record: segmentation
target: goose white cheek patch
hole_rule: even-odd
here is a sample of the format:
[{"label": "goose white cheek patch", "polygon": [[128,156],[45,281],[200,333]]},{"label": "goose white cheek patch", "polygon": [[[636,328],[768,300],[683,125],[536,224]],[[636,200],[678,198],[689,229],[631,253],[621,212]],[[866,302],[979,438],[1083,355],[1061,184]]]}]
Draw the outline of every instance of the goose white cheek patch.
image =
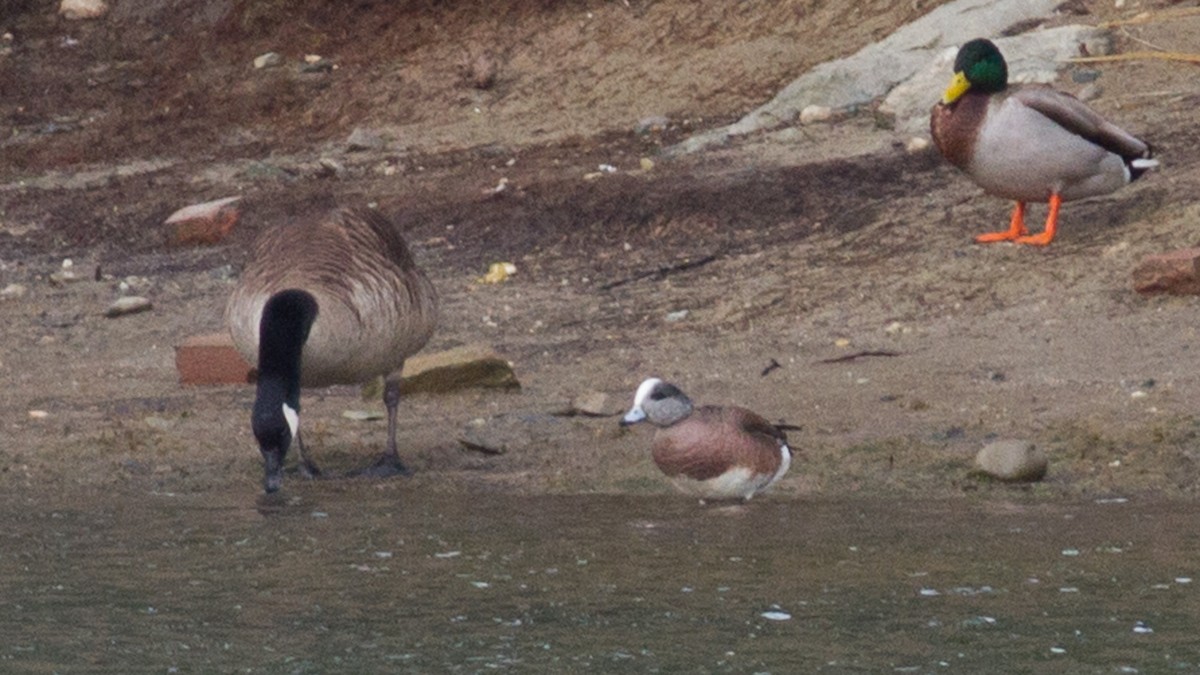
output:
[{"label": "goose white cheek patch", "polygon": [[297,411],[285,403],[282,407],[284,416],[290,429],[291,435],[294,439],[296,437],[298,430],[299,416]]}]

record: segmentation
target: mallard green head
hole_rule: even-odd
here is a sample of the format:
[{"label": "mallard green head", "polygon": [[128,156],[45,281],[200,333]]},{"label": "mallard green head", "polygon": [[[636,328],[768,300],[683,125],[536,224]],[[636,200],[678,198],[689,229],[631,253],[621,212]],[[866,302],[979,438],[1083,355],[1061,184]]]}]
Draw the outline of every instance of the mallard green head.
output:
[{"label": "mallard green head", "polygon": [[994,43],[986,39],[976,39],[968,42],[961,47],[956,57],[954,67],[955,75],[943,95],[943,103],[948,105],[954,102],[970,89],[986,93],[994,93],[1004,90],[1007,85],[1007,65],[1004,58]]}]

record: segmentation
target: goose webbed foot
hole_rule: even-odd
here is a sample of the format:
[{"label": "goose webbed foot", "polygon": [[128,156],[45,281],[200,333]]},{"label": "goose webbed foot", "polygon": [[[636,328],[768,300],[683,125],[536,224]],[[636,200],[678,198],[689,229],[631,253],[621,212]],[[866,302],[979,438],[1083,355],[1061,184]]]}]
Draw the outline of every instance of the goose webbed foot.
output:
[{"label": "goose webbed foot", "polygon": [[413,475],[414,471],[405,465],[400,459],[397,453],[385,452],[371,465],[361,470],[358,475],[366,477],[379,478],[387,478],[397,476],[409,476]]},{"label": "goose webbed foot", "polygon": [[312,480],[322,478],[323,475],[320,469],[313,463],[307,460],[303,460],[298,463],[298,472],[303,478]]}]

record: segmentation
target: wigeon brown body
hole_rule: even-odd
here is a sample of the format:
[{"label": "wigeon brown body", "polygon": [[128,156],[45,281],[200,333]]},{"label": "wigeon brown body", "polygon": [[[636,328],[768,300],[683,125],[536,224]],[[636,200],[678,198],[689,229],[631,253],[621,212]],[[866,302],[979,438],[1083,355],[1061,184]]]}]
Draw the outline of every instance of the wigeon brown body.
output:
[{"label": "wigeon brown body", "polygon": [[648,421],[657,428],[652,444],[652,457],[658,468],[682,489],[708,499],[749,499],[764,490],[786,473],[790,465],[792,454],[783,430],[750,410],[735,406],[697,406],[676,386],[651,377],[640,384],[633,405],[621,422],[622,426]]}]

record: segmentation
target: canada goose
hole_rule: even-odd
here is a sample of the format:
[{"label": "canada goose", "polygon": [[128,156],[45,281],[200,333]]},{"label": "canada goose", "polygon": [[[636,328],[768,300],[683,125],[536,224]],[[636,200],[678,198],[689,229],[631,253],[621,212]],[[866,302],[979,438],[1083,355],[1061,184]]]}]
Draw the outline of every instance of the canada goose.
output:
[{"label": "canada goose", "polygon": [[652,445],[652,456],[658,468],[684,490],[712,499],[749,499],[775,482],[788,471],[792,455],[783,430],[750,410],[734,406],[697,406],[677,387],[655,377],[642,382],[636,392],[633,405],[621,421],[622,427],[647,420],[657,428]]},{"label": "canada goose", "polygon": [[[1055,235],[1061,202],[1110,193],[1138,178],[1145,171],[1158,165],[1148,144],[1104,119],[1101,115],[1075,97],[1041,84],[1008,87],[1006,62],[994,43],[978,38],[961,46],[954,65],[955,74],[942,99],[931,111],[931,134],[940,152],[990,194],[1017,201],[1008,230],[978,235],[977,242],[1014,241],[1021,244],[1048,245]],[[1024,223],[1025,202],[1049,202],[1049,211],[1044,231],[1030,237]]]},{"label": "canada goose", "polygon": [[365,474],[380,476],[409,473],[398,456],[396,444],[396,416],[400,393],[397,374],[406,358],[421,349],[432,335],[438,314],[435,289],[422,271],[418,269],[402,236],[387,218],[369,209],[345,208],[298,220],[289,226],[267,228],[255,241],[252,254],[226,306],[225,316],[237,349],[258,368],[257,392],[252,415],[252,428],[265,462],[264,488],[268,493],[280,489],[284,459],[294,438],[304,475],[312,477],[319,471],[306,455],[299,430],[300,388],[359,383],[383,374],[386,380],[383,396],[388,416],[388,437],[385,452]]}]

